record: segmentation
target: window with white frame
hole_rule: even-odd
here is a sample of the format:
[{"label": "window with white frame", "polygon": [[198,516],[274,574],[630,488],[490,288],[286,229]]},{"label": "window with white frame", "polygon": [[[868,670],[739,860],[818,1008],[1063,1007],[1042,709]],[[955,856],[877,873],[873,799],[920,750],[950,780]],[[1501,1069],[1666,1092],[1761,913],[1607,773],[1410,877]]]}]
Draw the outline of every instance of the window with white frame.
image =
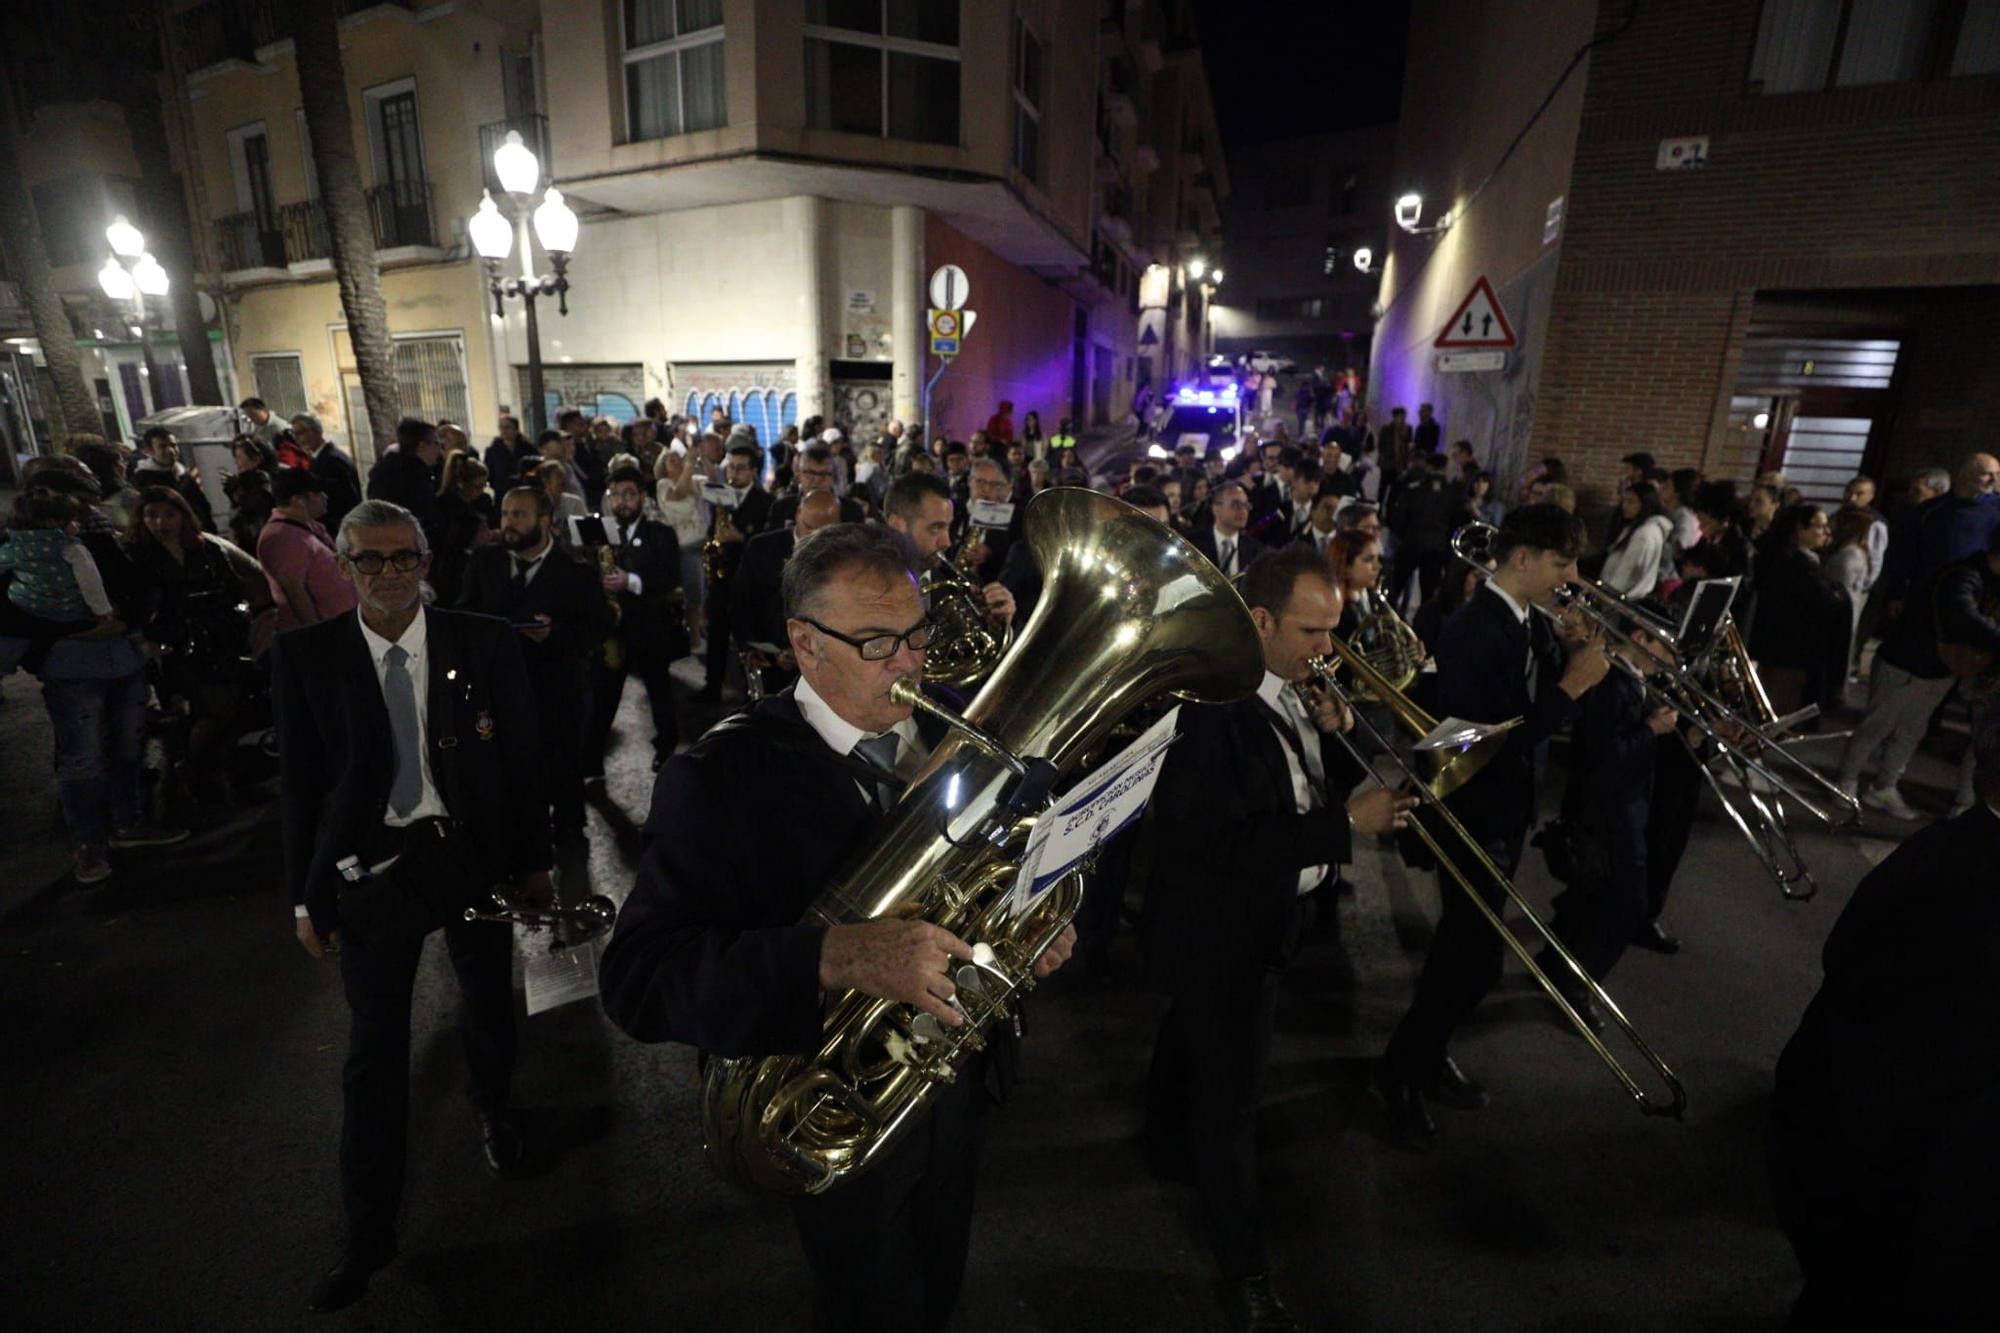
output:
[{"label": "window with white frame", "polygon": [[1039,183],[1041,159],[1040,147],[1041,137],[1043,72],[1046,48],[1024,18],[1017,15],[1015,23],[1016,32],[1013,95],[1015,114],[1015,166],[1026,178]]},{"label": "window with white frame", "polygon": [[959,0],[807,0],[805,33],[808,124],[813,128],[955,146],[959,143],[961,72]]},{"label": "window with white frame", "polygon": [[253,354],[250,359],[255,392],[281,421],[309,410],[303,376],[301,355],[295,353]]},{"label": "window with white frame", "polygon": [[628,140],[638,142],[722,126],[727,123],[725,87],[722,0],[621,0]]}]

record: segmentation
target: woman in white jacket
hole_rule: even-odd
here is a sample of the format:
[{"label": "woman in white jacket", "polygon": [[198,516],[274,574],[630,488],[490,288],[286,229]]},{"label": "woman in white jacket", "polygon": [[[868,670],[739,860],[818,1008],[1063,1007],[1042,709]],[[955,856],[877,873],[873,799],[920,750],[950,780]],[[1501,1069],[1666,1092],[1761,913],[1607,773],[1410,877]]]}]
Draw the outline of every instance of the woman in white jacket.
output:
[{"label": "woman in white jacket", "polygon": [[1608,551],[1598,582],[1628,599],[1641,599],[1655,591],[1663,550],[1672,533],[1672,522],[1663,511],[1655,484],[1642,481],[1625,492],[1620,501],[1623,527]]}]

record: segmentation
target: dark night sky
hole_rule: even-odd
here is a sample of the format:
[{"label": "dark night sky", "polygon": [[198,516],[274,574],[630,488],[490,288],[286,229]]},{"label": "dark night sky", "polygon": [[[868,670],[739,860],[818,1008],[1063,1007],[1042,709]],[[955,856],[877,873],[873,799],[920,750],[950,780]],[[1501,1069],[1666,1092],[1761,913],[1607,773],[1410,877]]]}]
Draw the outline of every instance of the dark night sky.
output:
[{"label": "dark night sky", "polygon": [[1225,145],[1383,123],[1397,118],[1408,22],[1407,0],[1363,0],[1359,3],[1312,0],[1281,3],[1260,0],[1194,0],[1196,21]]}]

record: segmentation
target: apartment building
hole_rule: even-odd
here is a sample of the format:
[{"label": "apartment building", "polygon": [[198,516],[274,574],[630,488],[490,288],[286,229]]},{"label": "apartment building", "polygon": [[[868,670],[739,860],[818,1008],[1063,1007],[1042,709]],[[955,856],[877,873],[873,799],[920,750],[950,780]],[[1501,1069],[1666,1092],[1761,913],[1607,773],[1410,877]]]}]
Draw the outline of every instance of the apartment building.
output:
[{"label": "apartment building", "polygon": [[[1831,498],[1856,470],[1893,479],[1991,444],[2000,386],[1983,371],[2000,349],[2000,5],[1874,5],[1861,0],[1718,0],[1639,7],[1574,0],[1544,6],[1534,26],[1519,25],[1512,5],[1420,2],[1414,8],[1396,166],[1397,188],[1424,196],[1416,231],[1395,233],[1382,280],[1374,369],[1376,406],[1435,401],[1448,438],[1466,436],[1507,475],[1540,454],[1560,454],[1601,502],[1625,453],[1645,449],[1661,462],[1739,479],[1778,467],[1811,498]],[[1445,370],[1433,344],[1480,278],[1488,279],[1517,338],[1499,369]]]}]

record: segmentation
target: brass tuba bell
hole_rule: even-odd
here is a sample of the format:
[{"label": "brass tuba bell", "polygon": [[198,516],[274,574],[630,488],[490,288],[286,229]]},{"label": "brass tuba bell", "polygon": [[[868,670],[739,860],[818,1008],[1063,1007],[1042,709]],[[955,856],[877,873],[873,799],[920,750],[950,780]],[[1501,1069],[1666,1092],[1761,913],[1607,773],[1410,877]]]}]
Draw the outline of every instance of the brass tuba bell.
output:
[{"label": "brass tuba bell", "polygon": [[[949,1029],[912,1006],[851,991],[828,998],[816,1054],[709,1060],[704,1072],[701,1111],[707,1155],[725,1178],[747,1187],[788,1195],[820,1193],[865,1168],[927,1110],[938,1089],[953,1081],[999,1022],[1012,1020],[1036,962],[1068,924],[1081,900],[1081,873],[1065,875],[1018,917],[1008,899],[1033,820],[1018,797],[1024,770],[1066,776],[1130,709],[1165,691],[1198,701],[1228,701],[1251,693],[1262,678],[1263,656],[1253,621],[1229,581],[1182,539],[1123,502],[1076,487],[1037,494],[1026,512],[1025,535],[1046,581],[1036,609],[1008,653],[889,814],[880,838],[818,898],[804,922],[827,926],[896,915],[925,920],[958,934],[980,957],[955,974],[966,1025]],[[907,680],[896,687],[907,703],[917,687]]]}]

